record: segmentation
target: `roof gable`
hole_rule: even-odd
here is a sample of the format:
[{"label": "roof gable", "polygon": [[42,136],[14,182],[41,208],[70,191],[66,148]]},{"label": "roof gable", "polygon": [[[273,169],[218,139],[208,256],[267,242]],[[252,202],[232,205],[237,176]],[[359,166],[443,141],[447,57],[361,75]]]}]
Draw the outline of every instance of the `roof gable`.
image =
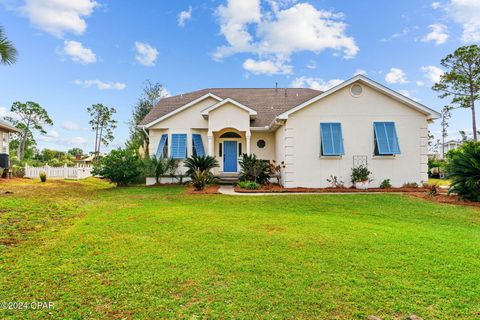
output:
[{"label": "roof gable", "polygon": [[429,120],[437,119],[442,116],[436,111],[427,107],[426,106],[400,94],[399,93],[380,84],[362,75],[358,75],[342,83],[295,107],[277,116],[276,118],[282,120],[288,119],[289,115],[298,111],[310,105],[315,102],[333,94],[342,89],[354,83],[359,82],[368,86],[390,97],[391,98],[401,102],[406,105],[426,115]]},{"label": "roof gable", "polygon": [[257,112],[254,110],[230,98],[221,101],[205,109],[201,112],[202,116],[207,117],[208,117],[209,112],[210,112],[224,105],[229,103],[239,108],[248,112],[251,118],[253,118],[257,116]]}]

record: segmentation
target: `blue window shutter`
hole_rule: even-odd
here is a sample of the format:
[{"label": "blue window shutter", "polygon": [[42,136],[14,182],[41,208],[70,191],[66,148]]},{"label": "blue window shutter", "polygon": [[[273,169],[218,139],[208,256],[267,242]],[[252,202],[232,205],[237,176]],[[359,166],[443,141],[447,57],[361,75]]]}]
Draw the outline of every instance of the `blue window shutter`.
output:
[{"label": "blue window shutter", "polygon": [[197,156],[204,156],[205,154],[204,146],[203,145],[202,138],[200,134],[192,134],[192,139],[193,143],[196,153]]},{"label": "blue window shutter", "polygon": [[344,153],[343,139],[341,127],[341,123],[320,123],[321,135],[321,147],[322,155],[327,156],[336,156],[343,155]]},{"label": "blue window shutter", "polygon": [[186,157],[187,143],[187,134],[172,134],[172,140],[170,146],[170,157],[177,159],[185,159]]},{"label": "blue window shutter", "polygon": [[396,131],[394,122],[374,122],[374,129],[376,144],[376,153],[379,155],[389,155],[400,154],[400,150]]},{"label": "blue window shutter", "polygon": [[165,153],[164,152],[168,136],[167,134],[162,134],[158,147],[156,154],[156,157],[159,158],[163,157]]}]

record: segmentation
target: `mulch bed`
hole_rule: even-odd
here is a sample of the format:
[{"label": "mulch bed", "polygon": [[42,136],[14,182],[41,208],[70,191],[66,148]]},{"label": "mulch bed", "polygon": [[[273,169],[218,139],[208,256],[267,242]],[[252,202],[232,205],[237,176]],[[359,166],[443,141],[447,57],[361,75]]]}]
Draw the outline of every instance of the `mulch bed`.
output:
[{"label": "mulch bed", "polygon": [[249,190],[236,187],[235,186],[234,190],[239,193],[313,193],[359,193],[359,192],[363,193],[368,192],[377,193],[381,192],[382,193],[400,192],[407,193],[419,193],[428,191],[426,188],[387,188],[383,189],[379,188],[359,189],[351,188],[284,188],[278,185],[271,184],[269,185],[263,185],[260,189],[256,190]]},{"label": "mulch bed", "polygon": [[428,194],[429,193],[407,193],[407,195],[414,197],[423,199],[440,203],[467,206],[476,207],[480,207],[480,202],[473,202],[460,199],[458,196],[454,195],[449,195],[445,193],[438,194],[433,196]]},{"label": "mulch bed", "polygon": [[209,185],[211,186],[207,186],[204,190],[198,191],[194,190],[194,188],[190,186],[187,189],[187,193],[190,194],[219,194],[219,185]]}]

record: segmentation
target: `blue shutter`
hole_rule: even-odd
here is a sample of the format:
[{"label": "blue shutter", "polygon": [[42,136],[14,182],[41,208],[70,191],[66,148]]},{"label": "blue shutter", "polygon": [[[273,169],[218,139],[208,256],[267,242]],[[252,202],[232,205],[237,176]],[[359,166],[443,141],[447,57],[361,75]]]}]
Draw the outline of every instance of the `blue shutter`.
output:
[{"label": "blue shutter", "polygon": [[163,157],[165,153],[164,152],[167,140],[168,135],[166,134],[162,134],[158,147],[156,154],[156,157],[159,158]]},{"label": "blue shutter", "polygon": [[376,154],[381,155],[389,155],[400,154],[400,149],[398,139],[394,122],[374,122],[374,129],[376,144]]},{"label": "blue shutter", "polygon": [[322,155],[327,156],[337,156],[344,155],[343,137],[340,123],[320,123],[321,135],[321,151]]},{"label": "blue shutter", "polygon": [[182,159],[186,158],[187,142],[187,134],[172,134],[172,137],[170,147],[170,156],[173,158],[178,159]]},{"label": "blue shutter", "polygon": [[203,145],[202,138],[200,134],[192,134],[192,139],[193,143],[196,153],[197,156],[204,156],[205,154],[204,146]]}]

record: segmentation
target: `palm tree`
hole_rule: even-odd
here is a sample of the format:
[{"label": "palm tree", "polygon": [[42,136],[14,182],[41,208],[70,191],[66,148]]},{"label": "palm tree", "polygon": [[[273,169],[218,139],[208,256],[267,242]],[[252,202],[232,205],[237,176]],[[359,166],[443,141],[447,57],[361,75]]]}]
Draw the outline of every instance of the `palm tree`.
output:
[{"label": "palm tree", "polygon": [[17,56],[18,55],[17,51],[13,45],[11,41],[9,41],[2,27],[0,27],[0,64],[9,65],[10,65],[16,62]]}]

